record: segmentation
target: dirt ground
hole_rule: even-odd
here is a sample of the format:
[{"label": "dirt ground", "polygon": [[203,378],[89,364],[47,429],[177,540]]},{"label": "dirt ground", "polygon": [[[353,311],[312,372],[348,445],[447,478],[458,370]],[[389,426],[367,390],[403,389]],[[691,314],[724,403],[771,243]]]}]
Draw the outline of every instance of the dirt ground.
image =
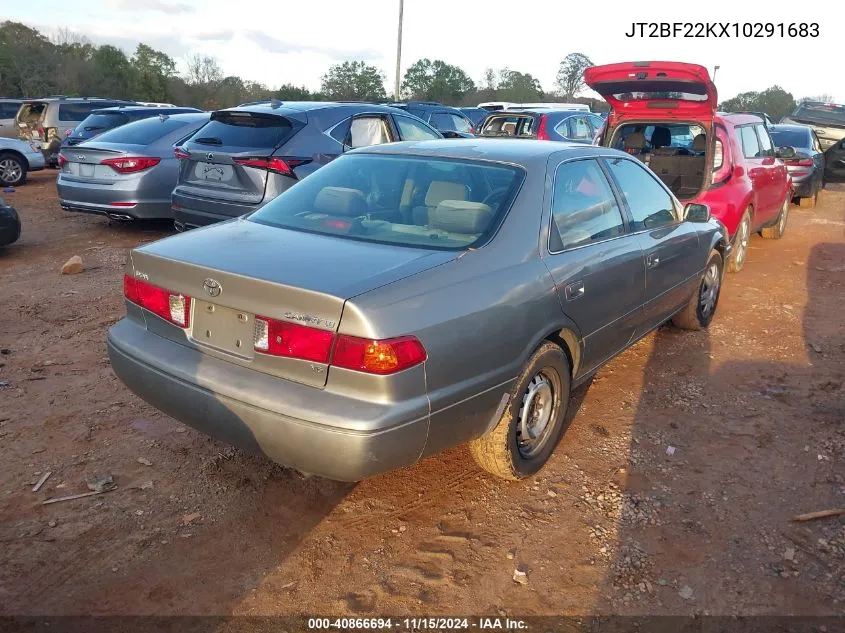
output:
[{"label": "dirt ground", "polygon": [[[817,209],[792,208],[786,236],[780,242],[753,238],[746,270],[727,277],[718,313],[709,332],[691,333],[662,328],[606,366],[579,396],[580,408],[548,466],[528,482],[503,483],[478,470],[463,446],[410,467],[354,485],[310,478],[226,447],[153,410],[125,389],[112,373],[106,354],[105,332],[123,313],[121,270],[128,248],[169,234],[169,227],[120,225],[101,218],[63,212],[56,203],[54,172],[47,170],[4,199],[18,208],[24,225],[21,241],[0,255],[0,614],[412,614],[762,614],[829,615],[845,613],[845,516],[794,524],[793,514],[845,507],[845,333],[845,185],[826,190]],[[88,476],[112,474],[118,489],[99,495],[44,506],[47,498],[86,492]],[[76,253],[87,266],[82,275],[60,276],[59,266]],[[516,568],[527,573],[527,585],[513,581]],[[31,489],[47,470],[52,473],[37,493]]]}]

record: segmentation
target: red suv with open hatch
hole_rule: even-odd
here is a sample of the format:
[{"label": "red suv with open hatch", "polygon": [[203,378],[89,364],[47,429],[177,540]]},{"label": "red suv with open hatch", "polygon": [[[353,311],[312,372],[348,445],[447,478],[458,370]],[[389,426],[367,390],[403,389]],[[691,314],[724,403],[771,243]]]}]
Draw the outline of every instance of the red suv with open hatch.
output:
[{"label": "red suv with open hatch", "polygon": [[712,214],[726,227],[734,246],[726,268],[735,273],[745,265],[750,235],[756,231],[769,238],[780,238],[785,231],[792,191],[792,183],[782,159],[794,154],[794,148],[775,148],[763,120],[755,115],[717,113],[717,92],[706,68],[694,64],[652,61],[619,63],[588,68],[585,72],[586,83],[610,104],[611,110],[597,144],[624,150],[644,162],[676,195],[681,202],[707,204]]}]

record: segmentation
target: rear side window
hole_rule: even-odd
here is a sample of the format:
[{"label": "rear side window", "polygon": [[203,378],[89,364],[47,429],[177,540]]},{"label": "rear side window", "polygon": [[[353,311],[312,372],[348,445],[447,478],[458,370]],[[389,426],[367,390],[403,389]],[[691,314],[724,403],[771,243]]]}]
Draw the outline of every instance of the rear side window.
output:
[{"label": "rear side window", "polygon": [[774,152],[771,140],[767,128],[762,124],[755,125],[760,146],[760,155],[766,157],[774,156]]},{"label": "rear side window", "polygon": [[0,103],[0,118],[7,119],[14,119],[20,107],[20,103],[11,103],[7,102],[5,103]]},{"label": "rear side window", "polygon": [[85,102],[81,103],[64,103],[59,105],[59,121],[74,121],[81,122],[90,114],[92,109],[96,109],[109,106],[106,104],[95,104]]},{"label": "rear side window", "polygon": [[453,129],[459,132],[468,133],[472,132],[472,127],[469,121],[463,117],[455,114],[450,114],[453,121]]},{"label": "rear side window", "polygon": [[167,118],[163,120],[158,117],[153,117],[129,123],[110,130],[96,137],[96,142],[101,142],[142,145],[147,145],[180,128],[194,123],[171,118]]},{"label": "rear side window", "polygon": [[85,118],[80,125],[84,131],[88,131],[105,130],[113,128],[123,124],[129,121],[129,117],[122,113],[102,113],[92,114]]},{"label": "rear side window", "polygon": [[577,116],[569,118],[569,126],[570,132],[567,136],[571,139],[576,140],[592,140],[593,133],[587,121],[586,117]]},{"label": "rear side window", "polygon": [[552,220],[558,236],[553,229],[550,244],[550,251],[555,252],[611,238],[624,233],[624,225],[620,209],[601,168],[595,160],[581,160],[561,164],[556,171],[552,207]]},{"label": "rear side window", "polygon": [[350,128],[350,137],[349,144],[352,148],[363,147],[387,143],[391,142],[390,133],[388,126],[387,121],[381,117],[367,116],[353,118]]},{"label": "rear side window", "polygon": [[752,125],[737,128],[745,158],[757,158],[761,156],[760,151],[761,151],[758,139],[753,126]]},{"label": "rear side window", "polygon": [[402,140],[411,141],[434,140],[439,138],[429,127],[420,122],[408,117],[400,115],[395,115],[394,118]]},{"label": "rear side window", "polygon": [[445,112],[433,112],[429,121],[429,123],[438,130],[454,130],[455,128],[454,122],[451,115]]},{"label": "rear side window", "polygon": [[481,136],[505,136],[528,137],[532,136],[534,132],[534,117],[531,115],[509,115],[503,114],[501,115],[491,116],[487,118],[481,131]]},{"label": "rear side window", "polygon": [[204,151],[217,147],[261,149],[273,150],[284,142],[292,133],[291,122],[280,116],[268,116],[242,112],[219,113],[194,135],[188,142],[187,147]]},{"label": "rear side window", "polygon": [[607,163],[626,201],[633,220],[633,230],[651,229],[675,223],[677,219],[675,213],[675,205],[671,196],[639,161],[623,159],[609,159]]}]

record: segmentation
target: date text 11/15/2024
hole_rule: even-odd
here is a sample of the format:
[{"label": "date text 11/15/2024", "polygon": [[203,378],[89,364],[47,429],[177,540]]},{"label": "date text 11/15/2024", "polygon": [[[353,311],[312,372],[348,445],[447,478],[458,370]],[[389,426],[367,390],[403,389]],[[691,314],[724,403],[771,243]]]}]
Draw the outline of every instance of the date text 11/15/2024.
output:
[{"label": "date text 11/15/2024", "polygon": [[744,23],[732,22],[676,22],[672,23],[664,22],[634,22],[625,33],[625,37],[660,38],[770,38],[774,37],[805,38],[814,38],[819,37],[819,23],[774,23],[748,22]]}]

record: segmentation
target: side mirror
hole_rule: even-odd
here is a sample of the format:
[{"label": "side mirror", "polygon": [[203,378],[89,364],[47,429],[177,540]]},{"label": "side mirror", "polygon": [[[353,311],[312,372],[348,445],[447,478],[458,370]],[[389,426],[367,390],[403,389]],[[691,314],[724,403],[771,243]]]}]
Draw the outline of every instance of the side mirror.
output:
[{"label": "side mirror", "polygon": [[705,223],[709,221],[711,217],[710,207],[706,204],[690,203],[684,207],[684,217],[686,221],[697,223]]},{"label": "side mirror", "polygon": [[785,146],[777,148],[776,157],[782,159],[790,159],[794,158],[796,154],[796,150],[792,147]]}]

